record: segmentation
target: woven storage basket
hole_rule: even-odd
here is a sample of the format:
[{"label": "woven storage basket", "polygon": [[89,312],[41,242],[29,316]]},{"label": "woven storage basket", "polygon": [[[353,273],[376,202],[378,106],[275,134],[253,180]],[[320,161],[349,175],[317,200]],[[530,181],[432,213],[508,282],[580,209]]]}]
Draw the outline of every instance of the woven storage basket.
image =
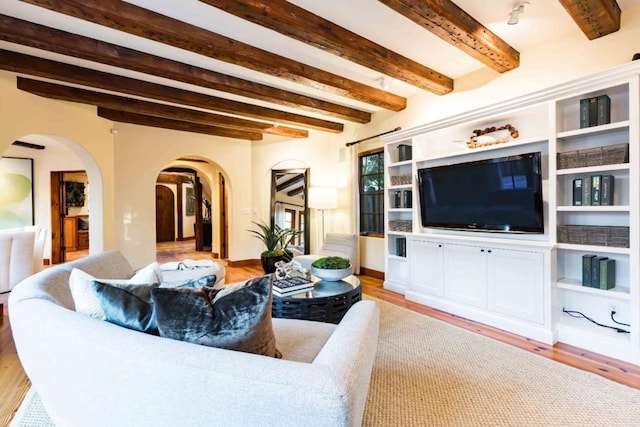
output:
[{"label": "woven storage basket", "polygon": [[557,239],[559,243],[563,243],[589,245],[599,246],[618,247],[629,248],[629,227],[623,226],[597,226],[575,225],[563,225],[558,227],[558,232]]},{"label": "woven storage basket", "polygon": [[597,166],[611,164],[620,164],[628,162],[629,143],[614,145],[566,152],[557,154],[557,168],[561,169]]},{"label": "woven storage basket", "polygon": [[400,175],[396,176],[392,176],[390,177],[392,186],[393,185],[407,185],[412,183],[411,179],[411,175]]},{"label": "woven storage basket", "polygon": [[391,231],[410,232],[412,231],[412,221],[410,220],[390,220],[389,223],[389,228]]}]

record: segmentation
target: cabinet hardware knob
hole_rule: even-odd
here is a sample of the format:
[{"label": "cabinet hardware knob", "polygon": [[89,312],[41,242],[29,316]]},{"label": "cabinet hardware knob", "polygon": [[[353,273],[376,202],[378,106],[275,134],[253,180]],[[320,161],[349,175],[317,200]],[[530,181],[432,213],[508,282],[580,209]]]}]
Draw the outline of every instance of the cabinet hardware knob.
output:
[{"label": "cabinet hardware knob", "polygon": [[482,249],[481,248],[481,252],[484,252],[486,250]]}]

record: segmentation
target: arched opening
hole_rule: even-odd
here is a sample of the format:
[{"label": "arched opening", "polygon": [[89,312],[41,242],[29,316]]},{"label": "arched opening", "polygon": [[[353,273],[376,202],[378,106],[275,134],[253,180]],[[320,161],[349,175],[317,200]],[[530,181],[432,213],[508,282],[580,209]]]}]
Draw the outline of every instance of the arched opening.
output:
[{"label": "arched opening", "polygon": [[[103,188],[102,175],[96,162],[86,149],[77,143],[65,137],[53,135],[29,134],[20,138],[3,153],[3,157],[11,157],[29,159],[33,162],[33,189],[32,193],[33,209],[33,225],[37,225],[48,230],[48,236],[44,246],[43,255],[45,262],[63,262],[65,258],[60,256],[60,245],[64,246],[64,219],[69,212],[77,214],[82,220],[75,218],[76,224],[74,239],[76,246],[87,247],[83,254],[102,251],[104,246],[103,201]],[[56,172],[62,177],[69,173],[69,182],[82,182],[84,188],[76,187],[75,198],[71,198],[68,205],[64,196],[66,189],[60,189],[64,179],[52,183],[52,178]],[[60,217],[51,214],[53,205],[58,205]],[[0,228],[10,228],[10,224],[4,223],[0,220]],[[58,190],[63,196],[57,196]],[[91,221],[83,221],[90,217]],[[53,259],[56,252],[58,257]]]},{"label": "arched opening", "polygon": [[[176,251],[191,251],[210,252],[213,258],[226,258],[228,254],[228,217],[227,212],[228,188],[223,170],[216,163],[204,158],[190,156],[177,159],[166,164],[156,178],[156,248],[157,252]],[[159,198],[170,199],[167,189],[174,198],[171,204]],[[167,219],[169,209],[173,215],[173,220]],[[163,192],[167,196],[159,196],[158,191]],[[173,230],[173,239],[169,234]],[[158,189],[165,186],[163,191]]]}]

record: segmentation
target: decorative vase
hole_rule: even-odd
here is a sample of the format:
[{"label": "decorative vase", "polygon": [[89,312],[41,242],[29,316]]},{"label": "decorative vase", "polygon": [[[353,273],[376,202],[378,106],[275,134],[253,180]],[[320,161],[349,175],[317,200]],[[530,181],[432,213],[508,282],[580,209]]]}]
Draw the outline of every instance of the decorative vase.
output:
[{"label": "decorative vase", "polygon": [[323,269],[311,266],[311,274],[325,281],[339,281],[353,273],[353,264],[348,267],[343,269]]},{"label": "decorative vase", "polygon": [[268,274],[274,273],[276,270],[276,263],[283,260],[284,256],[280,255],[281,256],[275,256],[269,257],[261,256],[261,261],[264,272]]}]

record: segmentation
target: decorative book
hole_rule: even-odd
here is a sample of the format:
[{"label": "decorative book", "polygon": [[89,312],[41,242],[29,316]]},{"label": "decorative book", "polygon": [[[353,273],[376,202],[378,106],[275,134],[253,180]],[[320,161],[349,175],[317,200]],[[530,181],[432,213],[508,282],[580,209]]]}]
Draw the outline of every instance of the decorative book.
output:
[{"label": "decorative book", "polygon": [[311,280],[303,277],[292,277],[276,280],[273,283],[273,292],[280,295],[294,293],[313,288],[314,284]]}]

